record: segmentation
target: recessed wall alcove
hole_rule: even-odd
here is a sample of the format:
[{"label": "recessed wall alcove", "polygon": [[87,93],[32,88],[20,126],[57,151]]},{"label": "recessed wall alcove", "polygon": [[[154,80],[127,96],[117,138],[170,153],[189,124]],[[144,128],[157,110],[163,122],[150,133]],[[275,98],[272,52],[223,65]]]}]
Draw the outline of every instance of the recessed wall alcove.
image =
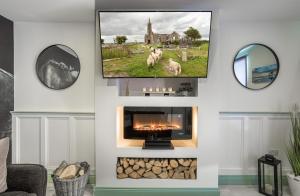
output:
[{"label": "recessed wall alcove", "polygon": [[135,179],[171,179],[192,180],[197,180],[197,158],[156,158],[134,157],[118,157],[116,168],[116,174],[118,179],[124,179],[128,178]]},{"label": "recessed wall alcove", "polygon": [[[118,79],[112,79],[108,80],[108,85],[114,85],[118,86],[118,92],[119,96],[145,96],[146,93],[148,93],[147,96],[160,96],[183,97],[198,97],[198,78],[125,78],[120,78]],[[152,92],[149,92],[151,88],[152,88]]]}]

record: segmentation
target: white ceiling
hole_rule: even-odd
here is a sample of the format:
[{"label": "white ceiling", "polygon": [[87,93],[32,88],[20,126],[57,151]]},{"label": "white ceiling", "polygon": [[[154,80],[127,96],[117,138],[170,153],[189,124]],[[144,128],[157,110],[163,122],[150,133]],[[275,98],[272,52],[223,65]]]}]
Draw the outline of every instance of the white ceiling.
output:
[{"label": "white ceiling", "polygon": [[222,20],[236,20],[240,21],[255,20],[270,20],[274,21],[281,20],[300,20],[300,0],[0,0],[0,14],[15,21],[34,21],[41,22],[45,21],[56,22],[81,22],[94,21],[95,15],[94,13],[95,9],[109,10],[116,9],[120,10],[129,9],[134,10],[138,9],[149,10],[207,10],[218,11]]},{"label": "white ceiling", "polygon": [[161,9],[168,10],[172,9],[191,10],[210,10],[214,11],[218,10],[220,14],[221,20],[238,20],[242,21],[249,20],[300,20],[300,0],[96,0],[96,9],[153,9]]},{"label": "white ceiling", "polygon": [[31,21],[42,22],[46,21],[51,22],[81,22],[94,21],[95,15],[95,0],[0,0],[0,14],[14,21]]}]

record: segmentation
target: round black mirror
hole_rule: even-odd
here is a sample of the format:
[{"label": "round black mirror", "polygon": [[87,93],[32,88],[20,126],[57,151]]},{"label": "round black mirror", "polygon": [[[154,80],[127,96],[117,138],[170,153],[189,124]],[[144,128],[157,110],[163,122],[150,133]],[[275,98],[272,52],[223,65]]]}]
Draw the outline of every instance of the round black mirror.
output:
[{"label": "round black mirror", "polygon": [[56,45],[52,45],[43,50],[40,54],[37,59],[36,66],[36,72],[39,79],[43,84],[49,88],[57,90],[64,89],[69,87],[74,84],[78,77],[80,72],[80,64],[79,59],[76,53],[72,49],[64,45],[58,44]]},{"label": "round black mirror", "polygon": [[239,50],[234,59],[233,66],[233,72],[238,82],[243,86],[249,89],[256,90],[262,89],[272,84],[275,80],[278,74],[279,70],[279,61],[277,56],[273,50],[266,45],[254,43],[255,44],[250,44],[246,46]]}]

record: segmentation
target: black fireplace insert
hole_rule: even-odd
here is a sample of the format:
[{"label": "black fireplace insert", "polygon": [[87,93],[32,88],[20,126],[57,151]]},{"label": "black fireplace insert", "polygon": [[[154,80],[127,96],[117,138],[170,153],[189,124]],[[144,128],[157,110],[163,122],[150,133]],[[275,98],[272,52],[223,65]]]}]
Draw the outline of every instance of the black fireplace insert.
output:
[{"label": "black fireplace insert", "polygon": [[173,144],[172,146],[171,140],[183,140],[192,139],[192,107],[124,107],[124,139],[144,139],[145,141],[144,148],[149,148],[160,149],[164,148],[173,149]]}]

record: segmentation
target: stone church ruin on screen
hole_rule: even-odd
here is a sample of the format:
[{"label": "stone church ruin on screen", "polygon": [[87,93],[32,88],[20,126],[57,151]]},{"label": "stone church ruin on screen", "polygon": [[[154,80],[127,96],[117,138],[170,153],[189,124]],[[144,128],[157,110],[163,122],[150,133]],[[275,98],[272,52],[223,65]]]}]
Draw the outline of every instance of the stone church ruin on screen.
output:
[{"label": "stone church ruin on screen", "polygon": [[164,34],[154,33],[152,30],[152,25],[150,19],[150,17],[147,26],[147,34],[145,34],[145,36],[144,40],[145,44],[168,44],[172,43],[176,41],[179,41],[180,37],[180,35],[176,32],[174,31],[170,34]]}]

